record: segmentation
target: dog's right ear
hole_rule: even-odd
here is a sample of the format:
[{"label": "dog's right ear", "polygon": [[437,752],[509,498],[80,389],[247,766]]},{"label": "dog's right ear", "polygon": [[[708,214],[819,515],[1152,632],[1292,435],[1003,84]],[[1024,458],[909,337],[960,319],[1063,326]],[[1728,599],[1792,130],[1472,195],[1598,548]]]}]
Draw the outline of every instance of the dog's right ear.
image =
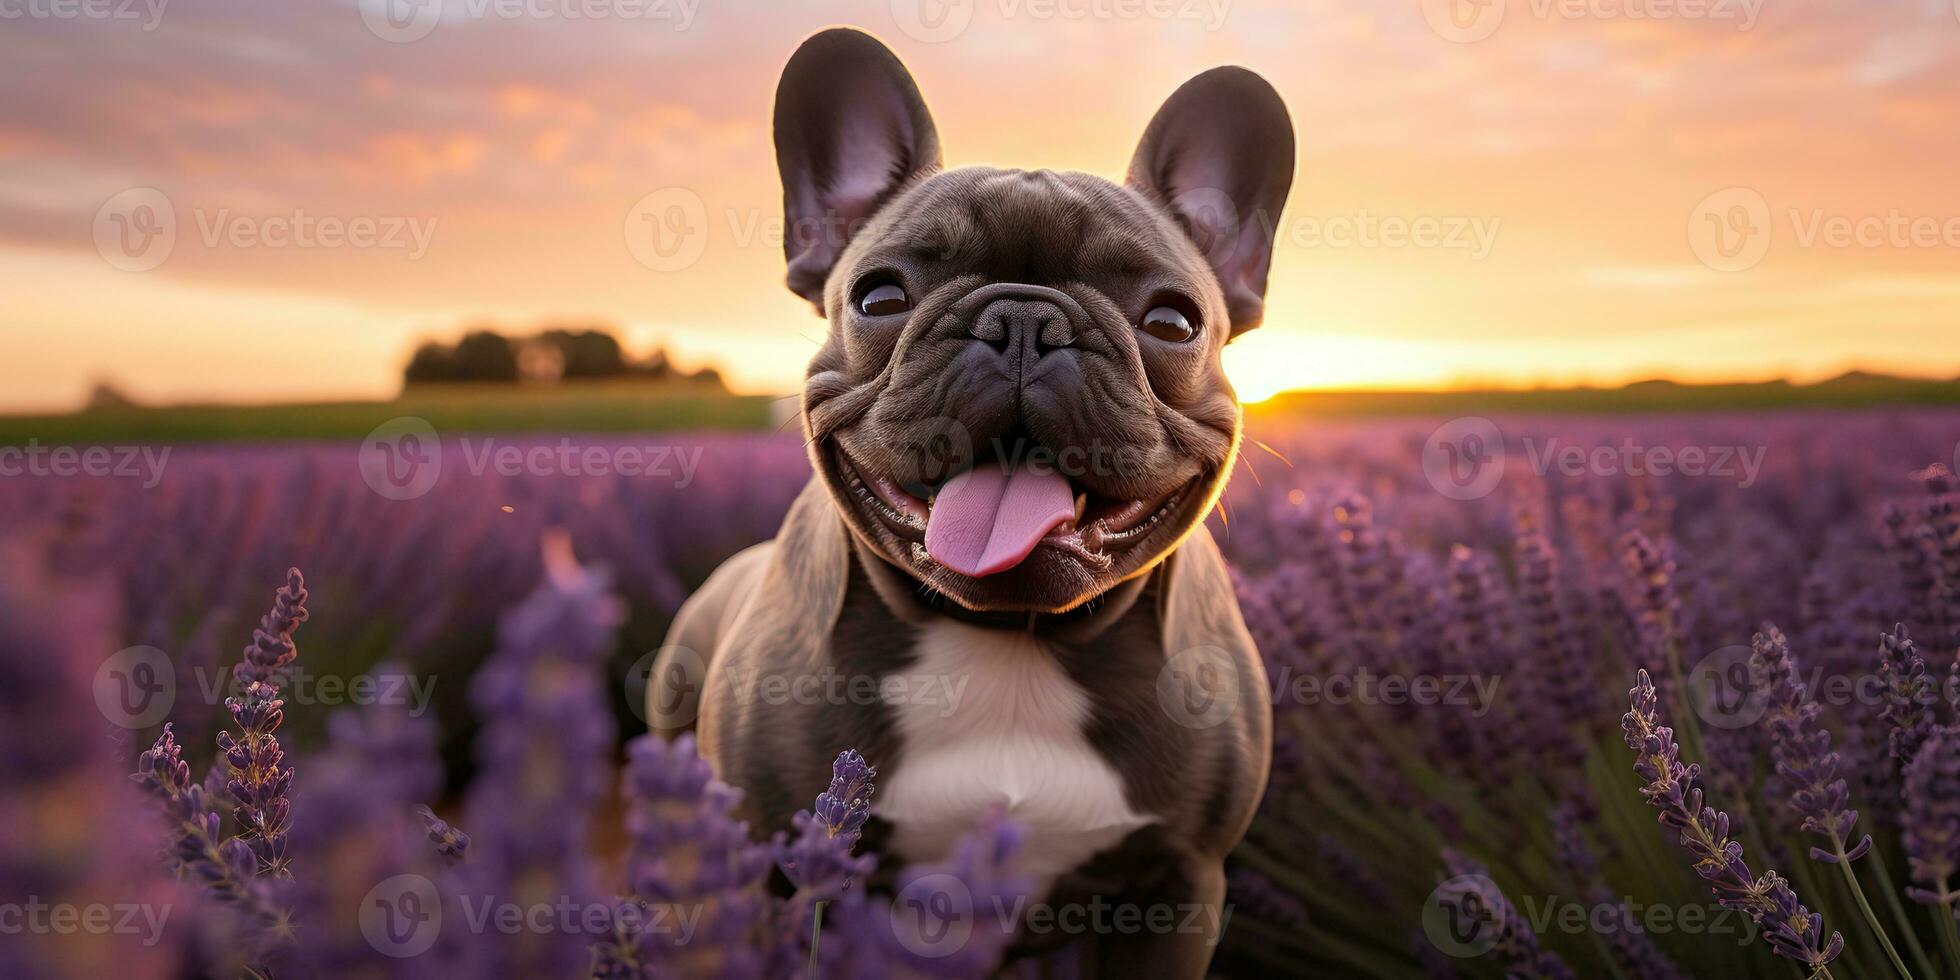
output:
[{"label": "dog's right ear", "polygon": [[941,157],[935,126],[914,81],[897,57],[875,38],[854,30],[837,27],[811,36],[790,58],[777,89],[773,125],[777,159],[784,190],[785,238],[788,288],[812,302],[822,315],[824,283],[852,235],[911,177],[940,167]]}]

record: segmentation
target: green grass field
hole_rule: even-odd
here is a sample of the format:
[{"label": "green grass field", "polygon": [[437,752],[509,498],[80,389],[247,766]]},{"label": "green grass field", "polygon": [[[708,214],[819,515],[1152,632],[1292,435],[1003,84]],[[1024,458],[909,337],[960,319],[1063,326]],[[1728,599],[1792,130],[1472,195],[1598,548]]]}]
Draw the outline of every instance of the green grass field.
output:
[{"label": "green grass field", "polygon": [[1960,380],[1911,379],[1854,372],[1816,384],[1798,385],[1782,381],[1760,383],[1688,385],[1669,382],[1645,382],[1614,388],[1587,388],[1421,392],[1295,392],[1283,394],[1249,408],[1254,415],[1369,416],[1416,415],[1458,415],[1484,413],[1597,414],[1767,410],[1790,408],[1861,408],[1887,405],[1960,406]]},{"label": "green grass field", "polygon": [[316,440],[358,439],[385,421],[402,416],[422,417],[442,433],[587,433],[689,430],[764,430],[771,426],[772,397],[730,395],[711,387],[653,386],[643,382],[597,382],[544,387],[462,385],[417,387],[392,401],[112,408],[60,415],[0,416],[0,445],[25,445],[32,439],[46,445],[80,445],[137,442]]},{"label": "green grass field", "polygon": [[[551,387],[462,385],[417,387],[392,401],[108,408],[60,415],[0,416],[0,446],[229,441],[331,440],[359,438],[390,418],[421,417],[443,433],[593,433],[691,430],[766,431],[782,418],[779,398],[730,395],[708,386],[662,386],[624,381],[568,384]],[[1810,386],[1785,383],[1694,385],[1654,382],[1611,388],[1421,392],[1294,392],[1248,407],[1254,418],[1496,414],[1589,414],[1768,410],[1811,407],[1854,408],[1888,405],[1960,406],[1960,382],[1852,374]]]}]

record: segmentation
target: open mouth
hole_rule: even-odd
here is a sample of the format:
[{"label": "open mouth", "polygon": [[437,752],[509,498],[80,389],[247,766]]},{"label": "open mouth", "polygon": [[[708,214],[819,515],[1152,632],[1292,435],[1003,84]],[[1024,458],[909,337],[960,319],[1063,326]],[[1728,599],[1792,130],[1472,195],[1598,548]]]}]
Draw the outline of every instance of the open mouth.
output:
[{"label": "open mouth", "polygon": [[1054,469],[1026,461],[987,460],[947,480],[922,498],[858,463],[838,445],[835,452],[846,487],[862,508],[911,545],[913,559],[977,578],[1000,574],[1021,565],[1037,548],[1054,548],[1099,571],[1113,566],[1115,558],[1168,519],[1200,477],[1155,498],[1121,499],[1104,497],[1076,486]]}]

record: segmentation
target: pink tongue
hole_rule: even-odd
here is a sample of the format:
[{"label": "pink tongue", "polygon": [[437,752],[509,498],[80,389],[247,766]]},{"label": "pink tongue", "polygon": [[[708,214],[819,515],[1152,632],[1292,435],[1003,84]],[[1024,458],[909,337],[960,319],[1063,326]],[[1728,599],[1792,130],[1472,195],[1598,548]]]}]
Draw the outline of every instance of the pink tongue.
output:
[{"label": "pink tongue", "polygon": [[932,504],[925,535],[926,550],[936,561],[965,575],[978,577],[993,575],[1018,565],[1029,555],[1047,532],[1074,517],[1073,495],[1068,480],[1048,467],[1025,465],[1010,471],[1005,461],[987,462],[946,482]]}]

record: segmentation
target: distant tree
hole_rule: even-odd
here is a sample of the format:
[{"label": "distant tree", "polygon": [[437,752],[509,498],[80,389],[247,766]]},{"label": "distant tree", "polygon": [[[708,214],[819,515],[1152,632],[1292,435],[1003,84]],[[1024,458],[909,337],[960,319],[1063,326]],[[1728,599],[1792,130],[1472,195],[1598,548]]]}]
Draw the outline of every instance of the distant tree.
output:
[{"label": "distant tree", "polygon": [[519,375],[516,351],[509,339],[494,331],[480,330],[465,335],[457,344],[453,353],[457,376],[456,380],[471,381],[515,382]]},{"label": "distant tree", "polygon": [[646,358],[633,366],[633,374],[646,380],[659,381],[672,380],[675,372],[665,350],[657,349]]},{"label": "distant tree", "polygon": [[562,377],[569,379],[619,377],[627,372],[626,360],[621,346],[616,338],[604,330],[586,329],[580,330],[553,329],[542,332],[535,342],[556,348],[562,355]]},{"label": "distant tree", "polygon": [[114,382],[104,379],[95,383],[86,403],[86,410],[114,410],[132,408],[136,403],[116,386]]},{"label": "distant tree", "polygon": [[655,383],[676,382],[723,386],[719,373],[709,367],[693,373],[675,367],[665,351],[657,349],[644,359],[630,361],[616,337],[607,329],[554,327],[526,337],[510,338],[488,328],[471,331],[453,346],[431,341],[417,348],[403,372],[406,384],[465,382],[506,382],[555,383],[562,380],[583,380],[627,377]]},{"label": "distant tree", "polygon": [[409,384],[450,382],[459,380],[456,361],[453,350],[449,346],[436,342],[427,342],[418,347],[404,371],[404,381]]}]

